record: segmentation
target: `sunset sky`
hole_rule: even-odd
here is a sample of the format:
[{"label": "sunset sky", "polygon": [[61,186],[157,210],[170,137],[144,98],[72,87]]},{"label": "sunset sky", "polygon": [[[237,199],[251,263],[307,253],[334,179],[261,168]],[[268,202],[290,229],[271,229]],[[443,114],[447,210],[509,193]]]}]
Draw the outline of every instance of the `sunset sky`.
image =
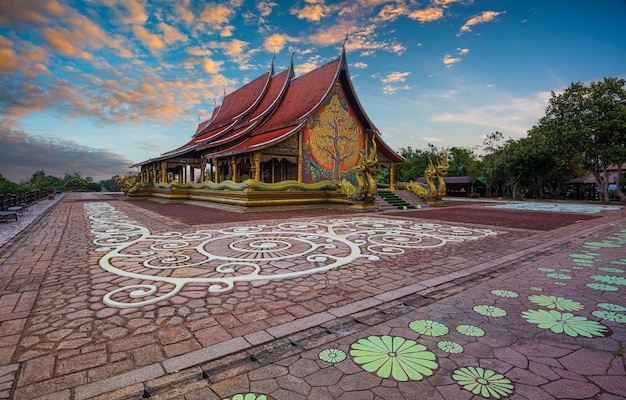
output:
[{"label": "sunset sky", "polygon": [[268,71],[273,59],[277,73],[288,67],[292,57],[298,76],[338,57],[345,38],[349,69],[359,100],[387,143],[395,150],[409,146],[424,150],[429,142],[438,147],[481,147],[484,136],[497,130],[514,139],[522,137],[543,116],[551,91],[559,92],[574,82],[590,83],[610,76],[626,79],[626,1],[536,0],[483,1],[479,0],[390,1],[374,0],[247,1],[139,0],[0,0],[0,174],[16,182],[27,179],[38,169],[59,177],[75,171],[98,180],[129,172],[129,166],[180,146],[191,138],[199,121],[207,120],[223,96]]}]

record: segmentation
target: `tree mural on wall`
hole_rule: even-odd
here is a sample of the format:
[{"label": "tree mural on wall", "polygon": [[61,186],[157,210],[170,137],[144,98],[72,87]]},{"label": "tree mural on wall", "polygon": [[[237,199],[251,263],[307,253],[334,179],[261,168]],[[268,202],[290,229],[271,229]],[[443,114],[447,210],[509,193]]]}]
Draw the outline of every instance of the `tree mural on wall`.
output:
[{"label": "tree mural on wall", "polygon": [[346,102],[336,93],[331,98],[327,105],[318,113],[309,125],[310,144],[312,156],[322,167],[333,172],[333,180],[340,180],[342,172],[350,169],[358,162],[360,151],[363,147],[363,139],[362,130],[350,114]]}]

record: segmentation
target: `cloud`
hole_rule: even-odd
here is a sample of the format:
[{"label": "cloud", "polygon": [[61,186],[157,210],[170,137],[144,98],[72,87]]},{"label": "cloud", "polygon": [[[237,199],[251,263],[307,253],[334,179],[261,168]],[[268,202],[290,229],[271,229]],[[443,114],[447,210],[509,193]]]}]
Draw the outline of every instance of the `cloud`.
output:
[{"label": "cloud", "polygon": [[0,2],[0,26],[16,26],[23,22],[27,22],[40,24],[44,24],[48,22],[49,18],[47,15],[47,3],[37,0],[27,0],[15,1],[5,0]]},{"label": "cloud", "polygon": [[363,62],[357,62],[350,65],[356,68],[360,68],[363,69],[368,67],[368,64],[367,64]]},{"label": "cloud", "polygon": [[463,56],[469,53],[469,49],[465,48],[456,48],[458,57],[454,57],[454,56],[447,54],[443,59],[443,63],[447,66],[445,67],[449,68],[453,65],[461,61],[462,61],[461,55],[462,56]]},{"label": "cloud", "polygon": [[409,18],[416,20],[422,23],[427,22],[432,22],[437,20],[443,18],[443,8],[427,8],[427,9],[411,11],[408,15]]},{"label": "cloud", "polygon": [[72,57],[80,58],[87,61],[92,60],[93,56],[76,46],[76,44],[80,44],[85,42],[85,36],[80,32],[74,31],[70,31],[64,28],[56,27],[58,28],[43,28],[41,31],[42,37],[44,37],[53,49],[64,55]]},{"label": "cloud", "polygon": [[390,22],[394,21],[401,16],[406,14],[406,9],[402,5],[396,4],[388,4],[383,7],[378,13],[378,17],[381,21]]},{"label": "cloud", "polygon": [[1,36],[0,37],[0,75],[17,73],[23,65],[22,59],[16,54],[12,41]]},{"label": "cloud", "polygon": [[461,27],[459,32],[456,36],[460,36],[462,33],[471,32],[473,26],[479,24],[493,21],[496,17],[507,12],[485,11],[482,14],[471,18]]},{"label": "cloud", "polygon": [[108,149],[98,149],[82,145],[76,142],[57,137],[45,137],[29,134],[21,129],[21,125],[14,120],[3,118],[0,122],[0,173],[8,179],[17,182],[29,179],[37,170],[44,170],[46,174],[61,177],[67,173],[80,172],[83,177],[93,177],[95,181],[109,179],[113,176],[127,173],[132,162],[127,158]]},{"label": "cloud", "polygon": [[267,51],[271,52],[278,53],[284,48],[287,43],[291,43],[298,42],[298,39],[285,34],[280,34],[276,33],[278,34],[273,34],[265,38],[264,42],[264,46]]},{"label": "cloud", "polygon": [[377,77],[383,85],[382,89],[384,94],[391,94],[395,93],[399,90],[409,90],[412,88],[408,85],[402,85],[398,86],[397,83],[405,82],[407,77],[412,73],[410,72],[393,72],[381,77],[375,75],[372,77]]},{"label": "cloud", "polygon": [[428,142],[441,142],[444,141],[440,138],[436,137],[431,137],[423,136],[425,137],[420,137],[421,140]]},{"label": "cloud", "polygon": [[172,44],[176,42],[187,42],[189,38],[174,27],[163,22],[161,22],[158,26],[163,33],[163,39],[166,44]]},{"label": "cloud", "polygon": [[189,26],[194,22],[195,18],[194,13],[190,10],[192,9],[191,4],[191,0],[182,0],[176,4],[174,8],[175,14]]},{"label": "cloud", "polygon": [[203,62],[203,67],[204,71],[211,75],[215,75],[219,73],[221,69],[222,61],[215,61],[211,59],[205,58]]},{"label": "cloud", "polygon": [[385,83],[389,83],[402,82],[406,81],[406,77],[412,73],[410,72],[393,72],[381,79],[381,82]]},{"label": "cloud", "polygon": [[[438,114],[433,116],[432,121],[439,122],[466,123],[484,126],[488,127],[493,130],[498,130],[508,135],[514,135],[518,137],[524,137],[530,127],[536,124],[539,119],[545,115],[545,111],[552,92],[536,92],[533,96],[517,98],[513,97],[501,99],[497,99],[497,102],[480,106],[468,107],[464,105],[462,110],[455,112],[449,112]],[[493,94],[489,97],[493,99]]]},{"label": "cloud", "polygon": [[148,47],[148,49],[154,53],[164,48],[165,44],[159,35],[154,34],[148,31],[145,27],[138,25],[133,25],[133,31],[135,35],[142,43]]},{"label": "cloud", "polygon": [[214,29],[218,30],[222,29],[222,26],[229,23],[230,17],[233,11],[233,10],[226,5],[222,4],[209,3],[205,7],[199,18],[200,21],[205,23],[209,25]]},{"label": "cloud", "polygon": [[313,4],[307,5],[300,9],[295,8],[291,10],[291,15],[296,15],[298,19],[303,19],[316,22],[329,15],[330,9],[329,7],[323,4],[323,1],[308,1]]}]

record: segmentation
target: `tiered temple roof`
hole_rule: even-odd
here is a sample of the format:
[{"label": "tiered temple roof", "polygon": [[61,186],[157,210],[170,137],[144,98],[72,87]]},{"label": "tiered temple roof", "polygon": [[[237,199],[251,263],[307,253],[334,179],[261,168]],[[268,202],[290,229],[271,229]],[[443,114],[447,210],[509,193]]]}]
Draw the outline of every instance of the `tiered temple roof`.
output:
[{"label": "tiered temple roof", "polygon": [[159,156],[136,165],[141,165],[160,160],[181,156],[203,154],[205,158],[216,158],[258,151],[285,140],[300,130],[338,82],[346,89],[347,96],[364,125],[365,133],[371,133],[379,148],[392,162],[401,162],[405,160],[393,151],[380,139],[378,131],[366,115],[356,96],[348,72],[344,51],[340,57],[322,66],[299,77],[294,77],[293,62],[287,70],[274,74],[273,67],[266,73],[242,87],[225,96],[221,105],[215,108],[210,119],[199,124],[194,135],[187,144]]}]

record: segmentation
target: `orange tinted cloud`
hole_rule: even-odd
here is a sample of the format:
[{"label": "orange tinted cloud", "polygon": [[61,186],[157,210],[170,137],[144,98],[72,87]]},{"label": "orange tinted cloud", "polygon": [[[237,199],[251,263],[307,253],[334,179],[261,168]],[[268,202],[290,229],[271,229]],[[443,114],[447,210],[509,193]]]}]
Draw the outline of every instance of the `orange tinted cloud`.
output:
[{"label": "orange tinted cloud", "polygon": [[284,48],[287,43],[292,42],[297,42],[298,40],[287,35],[283,34],[273,34],[265,38],[264,45],[265,49],[270,52],[278,53]]},{"label": "orange tinted cloud", "polygon": [[319,21],[323,18],[328,15],[330,8],[321,3],[304,6],[302,9],[293,9],[291,12],[292,15],[296,15],[299,19],[303,19],[311,21]]},{"label": "orange tinted cloud", "polygon": [[133,31],[136,37],[153,52],[160,50],[164,47],[164,43],[162,39],[157,35],[150,32],[142,26],[134,25],[133,27]]},{"label": "orange tinted cloud", "polygon": [[471,32],[471,28],[475,25],[482,23],[489,22],[493,20],[498,16],[505,13],[505,12],[488,11],[484,11],[481,15],[473,17],[466,22],[460,29],[459,34],[467,32]]},{"label": "orange tinted cloud", "polygon": [[78,48],[75,44],[85,44],[85,37],[82,33],[75,31],[70,31],[64,28],[56,27],[58,28],[43,28],[41,31],[42,36],[46,39],[53,49],[64,55],[74,57],[81,58],[88,61],[92,59],[92,55]]},{"label": "orange tinted cloud", "polygon": [[18,24],[22,21],[31,22],[42,24],[46,23],[50,20],[46,14],[46,3],[38,0],[26,0],[14,1],[0,1],[0,26],[13,26]]},{"label": "orange tinted cloud", "polygon": [[223,4],[218,4],[210,3],[205,6],[203,11],[200,16],[199,20],[208,24],[215,29],[219,29],[223,25],[228,23],[230,16],[232,12],[230,8]]},{"label": "orange tinted cloud", "polygon": [[408,17],[423,23],[424,22],[431,22],[443,18],[443,8],[428,8],[423,10],[416,10],[409,13]]},{"label": "orange tinted cloud", "polygon": [[13,44],[10,40],[0,36],[0,75],[9,74],[13,74],[17,72],[21,68],[23,64],[21,59],[17,55],[13,47]]}]

